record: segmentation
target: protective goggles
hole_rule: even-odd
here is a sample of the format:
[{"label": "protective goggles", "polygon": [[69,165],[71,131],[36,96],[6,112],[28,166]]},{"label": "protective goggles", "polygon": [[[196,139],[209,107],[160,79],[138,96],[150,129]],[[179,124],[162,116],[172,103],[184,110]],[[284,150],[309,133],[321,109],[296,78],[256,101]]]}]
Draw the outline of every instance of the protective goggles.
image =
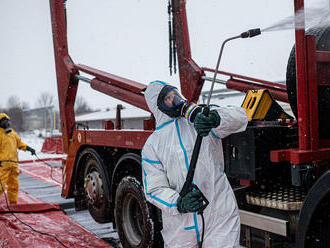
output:
[{"label": "protective goggles", "polygon": [[180,94],[176,88],[172,86],[168,87],[166,87],[162,93],[162,102],[161,104],[163,109],[171,110],[176,109],[180,106],[186,102],[186,101]]}]

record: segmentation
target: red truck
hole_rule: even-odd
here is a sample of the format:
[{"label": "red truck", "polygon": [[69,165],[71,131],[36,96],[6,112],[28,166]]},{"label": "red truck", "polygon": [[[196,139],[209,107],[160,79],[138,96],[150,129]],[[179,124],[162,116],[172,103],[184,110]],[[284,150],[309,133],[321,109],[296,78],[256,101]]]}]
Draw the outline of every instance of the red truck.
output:
[{"label": "red truck", "polygon": [[[248,247],[330,247],[330,192],[330,172],[329,168],[330,152],[330,73],[330,27],[307,30],[295,30],[295,45],[292,49],[288,63],[286,85],[221,71],[215,72],[230,77],[225,83],[227,88],[245,92],[251,89],[267,89],[273,99],[289,103],[296,117],[292,122],[279,119],[258,120],[251,119],[245,132],[232,135],[224,140],[226,171],[236,195],[240,210],[242,229],[241,244]],[[67,158],[63,163],[63,177],[62,196],[66,198],[74,198],[76,210],[88,209],[92,217],[98,222],[113,222],[118,232],[123,247],[162,247],[160,211],[147,203],[144,197],[141,179],[141,150],[146,140],[155,128],[154,118],[150,114],[150,119],[144,121],[144,130],[121,130],[119,126],[107,121],[104,130],[78,130],[75,120],[74,105],[79,81],[88,82],[93,89],[149,112],[144,97],[144,91],[147,85],[73,62],[68,52],[65,0],[50,0],[50,5],[62,132],[64,148]],[[198,66],[191,56],[185,0],[170,0],[170,12],[173,17],[173,37],[178,63],[181,91],[188,101],[198,101],[205,80],[211,80],[206,73],[214,73],[214,69]],[[295,12],[304,7],[304,0],[294,0]],[[120,123],[120,111],[119,107],[116,123]],[[84,77],[79,74],[84,73],[90,77]]]}]

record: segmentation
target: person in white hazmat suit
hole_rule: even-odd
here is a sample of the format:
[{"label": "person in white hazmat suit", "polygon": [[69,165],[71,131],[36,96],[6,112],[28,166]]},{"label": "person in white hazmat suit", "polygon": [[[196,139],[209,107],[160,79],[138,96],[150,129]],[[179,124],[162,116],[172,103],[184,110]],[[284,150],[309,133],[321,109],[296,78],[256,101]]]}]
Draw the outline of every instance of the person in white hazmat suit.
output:
[{"label": "person in white hazmat suit", "polygon": [[[156,120],[156,128],[154,132],[147,140],[142,151],[142,167],[144,192],[147,200],[157,207],[161,209],[163,226],[162,235],[166,247],[175,248],[188,248],[197,247],[201,240],[202,224],[201,215],[196,213],[202,206],[201,190],[210,203],[204,211],[205,225],[203,247],[239,247],[240,221],[236,198],[224,172],[224,163],[221,139],[233,133],[244,131],[247,125],[247,117],[244,108],[231,106],[227,107],[212,107],[208,117],[201,113],[203,108],[193,103],[187,104],[185,100],[181,97],[176,88],[161,81],[155,81],[150,83],[145,92],[145,99]],[[183,197],[179,195],[185,181],[194,145],[198,133],[204,137],[202,143],[193,181],[199,187],[200,191],[196,190]]]}]

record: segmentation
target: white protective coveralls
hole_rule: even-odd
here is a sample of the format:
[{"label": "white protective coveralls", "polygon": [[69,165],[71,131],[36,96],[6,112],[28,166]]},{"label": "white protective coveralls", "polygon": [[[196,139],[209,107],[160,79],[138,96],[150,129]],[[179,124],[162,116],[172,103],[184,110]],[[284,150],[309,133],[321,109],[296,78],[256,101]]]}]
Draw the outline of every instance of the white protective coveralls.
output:
[{"label": "white protective coveralls", "polygon": [[[188,213],[180,214],[177,209],[177,199],[185,181],[197,134],[193,124],[184,118],[171,118],[159,110],[157,106],[157,98],[161,90],[166,84],[160,81],[154,81],[148,86],[145,93],[146,101],[156,120],[156,129],[146,142],[142,151],[142,160],[144,192],[148,201],[162,210],[163,229],[162,234],[165,246],[170,248],[183,247],[191,248],[196,247],[201,238],[202,226],[201,216],[196,213]],[[232,189],[224,172],[224,163],[221,139],[233,133],[244,131],[247,125],[247,118],[245,110],[239,107],[230,106],[211,108],[217,110],[221,118],[220,125],[211,130],[210,134],[203,139],[194,177],[194,182],[209,201],[209,206],[204,210],[205,228],[203,247],[211,248],[226,247],[239,247],[240,221],[237,203]]]}]

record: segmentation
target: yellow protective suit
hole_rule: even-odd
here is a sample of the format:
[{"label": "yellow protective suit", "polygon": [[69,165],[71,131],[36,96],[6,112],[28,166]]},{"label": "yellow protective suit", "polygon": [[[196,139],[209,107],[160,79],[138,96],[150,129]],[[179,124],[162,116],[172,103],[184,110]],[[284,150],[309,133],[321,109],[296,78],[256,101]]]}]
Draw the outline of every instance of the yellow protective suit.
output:
[{"label": "yellow protective suit", "polygon": [[17,197],[19,186],[18,177],[19,173],[18,162],[18,155],[17,148],[26,151],[27,145],[21,141],[21,139],[18,135],[13,129],[10,133],[6,133],[4,129],[0,127],[0,159],[1,163],[0,172],[0,179],[1,183],[0,188],[0,196],[4,190],[7,189],[8,200],[10,204],[17,204]]}]

